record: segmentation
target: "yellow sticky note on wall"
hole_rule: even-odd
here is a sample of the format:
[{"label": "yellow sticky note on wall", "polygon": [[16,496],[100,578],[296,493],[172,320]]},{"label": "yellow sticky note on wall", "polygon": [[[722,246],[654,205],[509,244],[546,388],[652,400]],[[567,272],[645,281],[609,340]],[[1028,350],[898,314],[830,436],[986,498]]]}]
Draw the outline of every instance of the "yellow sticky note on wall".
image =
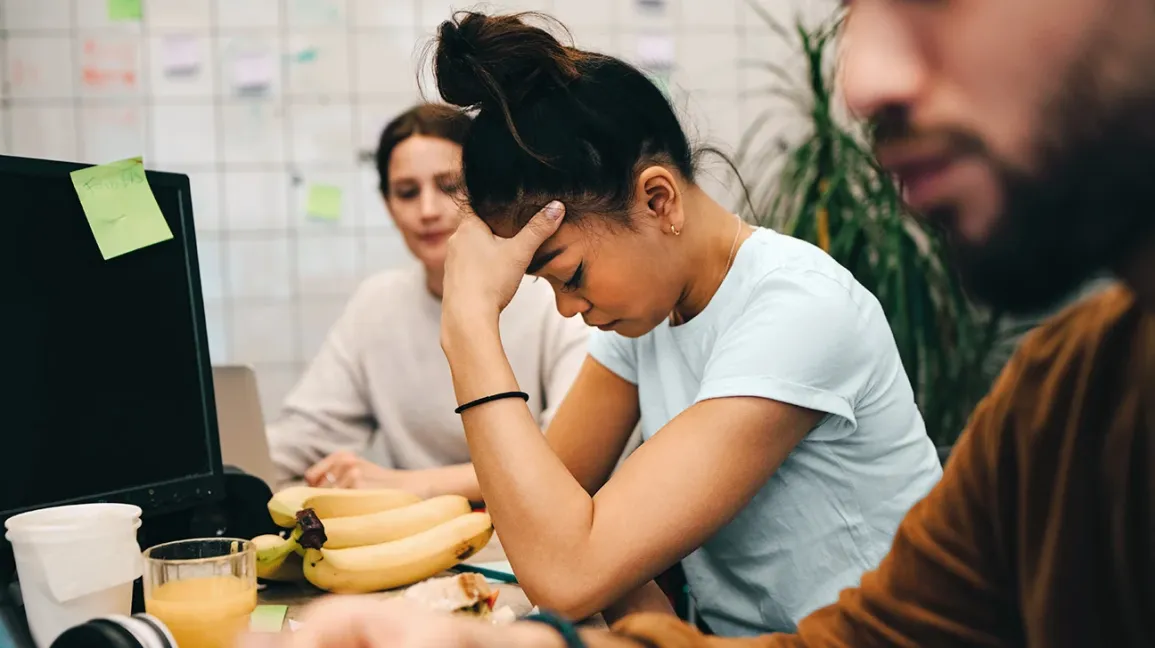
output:
[{"label": "yellow sticky note on wall", "polygon": [[107,0],[108,14],[110,21],[119,21],[140,20],[142,17],[142,0]]},{"label": "yellow sticky note on wall", "polygon": [[306,208],[307,215],[315,218],[327,220],[340,220],[342,211],[342,190],[337,186],[318,184],[309,186]]},{"label": "yellow sticky note on wall", "polygon": [[141,157],[129,159],[74,171],[70,175],[84,211],[103,258],[106,260],[174,238],[149,186]]}]

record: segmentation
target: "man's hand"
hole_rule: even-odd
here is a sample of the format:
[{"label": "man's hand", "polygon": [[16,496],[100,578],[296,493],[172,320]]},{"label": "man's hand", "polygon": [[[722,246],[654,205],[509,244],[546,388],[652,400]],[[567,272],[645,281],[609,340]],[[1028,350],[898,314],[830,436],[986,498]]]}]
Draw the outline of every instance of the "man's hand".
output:
[{"label": "man's hand", "polygon": [[363,597],[331,597],[312,605],[301,619],[302,627],[293,633],[250,635],[240,645],[244,648],[564,648],[564,642],[559,634],[544,625],[521,623],[497,627],[487,622],[439,613],[402,598],[386,600]]},{"label": "man's hand", "polygon": [[407,471],[384,468],[349,451],[339,451],[331,454],[308,469],[304,476],[309,486],[358,489],[369,488],[389,488],[407,491],[425,498],[425,487],[420,482],[418,471]]}]

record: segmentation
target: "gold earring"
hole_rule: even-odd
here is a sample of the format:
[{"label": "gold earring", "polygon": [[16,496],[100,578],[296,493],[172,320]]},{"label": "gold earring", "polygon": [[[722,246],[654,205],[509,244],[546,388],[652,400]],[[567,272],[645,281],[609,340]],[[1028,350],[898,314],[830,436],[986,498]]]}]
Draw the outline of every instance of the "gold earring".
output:
[{"label": "gold earring", "polygon": [[677,229],[674,224],[670,224],[670,229],[671,233],[675,236],[679,236],[681,231]]}]

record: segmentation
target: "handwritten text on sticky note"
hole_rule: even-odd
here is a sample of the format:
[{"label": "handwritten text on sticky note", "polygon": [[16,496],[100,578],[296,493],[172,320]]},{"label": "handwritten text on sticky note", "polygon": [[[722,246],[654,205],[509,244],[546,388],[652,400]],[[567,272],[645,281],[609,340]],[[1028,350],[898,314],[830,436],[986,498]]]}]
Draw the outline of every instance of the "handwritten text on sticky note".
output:
[{"label": "handwritten text on sticky note", "polygon": [[340,188],[330,185],[317,184],[309,186],[306,210],[307,215],[315,218],[327,220],[339,220],[342,212],[342,192]]},{"label": "handwritten text on sticky note", "polygon": [[142,0],[108,0],[108,15],[110,21],[121,21],[140,20],[142,17]]},{"label": "handwritten text on sticky note", "polygon": [[195,75],[200,69],[200,51],[198,42],[193,36],[185,34],[167,35],[162,42],[162,52],[163,68],[166,76],[173,77]]},{"label": "handwritten text on sticky note", "polygon": [[232,63],[233,84],[236,91],[244,94],[263,93],[271,86],[276,73],[275,62],[271,55],[264,53],[251,52],[240,55]]},{"label": "handwritten text on sticky note", "polygon": [[125,160],[78,170],[70,174],[82,206],[103,258],[106,260],[174,238],[149,186],[141,158],[136,157]]},{"label": "handwritten text on sticky note", "polygon": [[666,69],[673,67],[676,60],[676,47],[675,40],[670,35],[648,35],[639,37],[637,41],[637,57],[644,68],[649,69],[655,68]]}]

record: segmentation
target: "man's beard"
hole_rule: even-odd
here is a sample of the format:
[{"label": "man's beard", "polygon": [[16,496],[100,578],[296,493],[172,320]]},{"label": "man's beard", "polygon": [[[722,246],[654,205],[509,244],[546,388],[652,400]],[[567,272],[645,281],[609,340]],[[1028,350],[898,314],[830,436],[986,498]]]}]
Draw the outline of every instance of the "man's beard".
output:
[{"label": "man's beard", "polygon": [[938,210],[927,215],[930,221],[942,226],[958,272],[970,295],[995,309],[1010,313],[1037,313],[1056,303],[1099,272],[1122,266],[1151,233],[1155,217],[1155,82],[1144,73],[1135,76],[1124,92],[1099,88],[1088,58],[1070,72],[1062,94],[1054,98],[1041,116],[1037,150],[1038,169],[1028,174],[992,157],[984,146],[980,152],[994,168],[1003,193],[1003,211],[983,242],[971,242],[956,233],[953,209]]}]

